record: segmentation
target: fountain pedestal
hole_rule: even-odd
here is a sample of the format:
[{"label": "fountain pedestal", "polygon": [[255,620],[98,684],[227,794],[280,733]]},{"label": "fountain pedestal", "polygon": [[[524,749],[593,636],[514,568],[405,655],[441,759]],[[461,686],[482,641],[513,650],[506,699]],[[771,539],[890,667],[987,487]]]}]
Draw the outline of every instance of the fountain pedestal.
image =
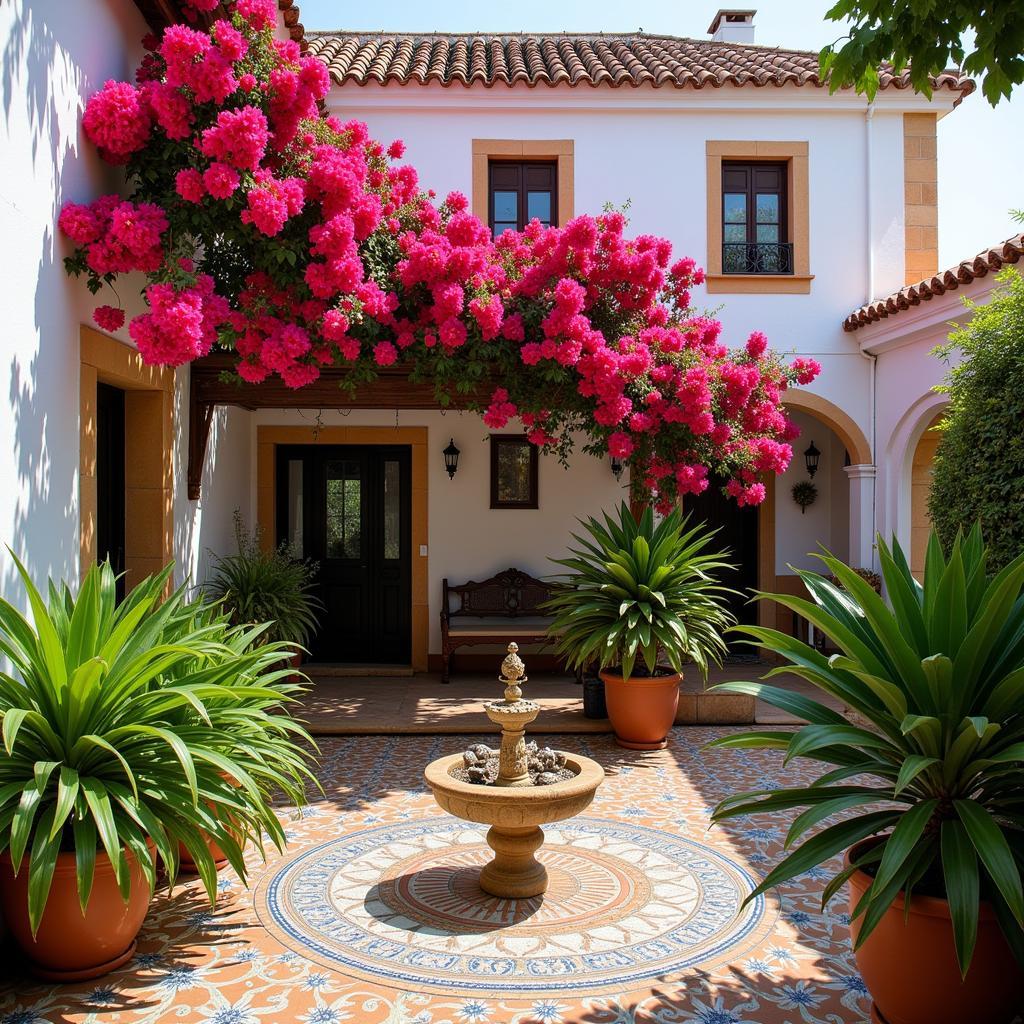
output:
[{"label": "fountain pedestal", "polygon": [[495,856],[481,871],[479,884],[486,893],[502,898],[517,899],[539,896],[546,891],[548,880],[546,869],[536,856],[545,838],[540,825],[573,817],[588,807],[605,775],[601,766],[589,758],[565,753],[565,767],[572,777],[547,785],[536,785],[529,772],[524,727],[536,718],[540,706],[522,699],[521,684],[527,681],[516,643],[510,643],[499,680],[506,685],[504,699],[485,706],[486,713],[502,730],[498,775],[492,785],[470,784],[453,774],[464,766],[461,753],[436,759],[425,770],[425,779],[441,809],[465,820],[490,825],[486,839]]}]

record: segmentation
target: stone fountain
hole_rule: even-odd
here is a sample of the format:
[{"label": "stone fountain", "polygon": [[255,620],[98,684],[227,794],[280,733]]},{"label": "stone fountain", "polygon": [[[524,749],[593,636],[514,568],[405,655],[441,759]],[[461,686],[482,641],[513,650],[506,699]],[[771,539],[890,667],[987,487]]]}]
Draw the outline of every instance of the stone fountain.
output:
[{"label": "stone fountain", "polygon": [[495,856],[480,872],[479,884],[486,893],[503,898],[527,898],[541,895],[548,886],[547,872],[535,855],[545,841],[541,825],[574,817],[590,805],[605,773],[600,765],[589,758],[560,751],[538,750],[525,737],[526,726],[538,716],[540,705],[523,699],[521,686],[528,681],[516,643],[510,643],[499,680],[505,686],[504,699],[484,705],[487,716],[501,728],[500,750],[495,752],[479,744],[463,754],[448,755],[431,762],[425,769],[425,779],[440,807],[463,820],[490,825],[486,839]]}]

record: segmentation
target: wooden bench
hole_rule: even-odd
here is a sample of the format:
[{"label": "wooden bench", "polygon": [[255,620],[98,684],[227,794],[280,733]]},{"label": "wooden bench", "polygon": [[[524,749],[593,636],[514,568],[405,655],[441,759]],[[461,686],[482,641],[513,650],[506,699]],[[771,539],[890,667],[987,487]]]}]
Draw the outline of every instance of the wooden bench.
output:
[{"label": "wooden bench", "polygon": [[441,614],[442,650],[442,683],[449,683],[451,656],[460,647],[488,644],[506,644],[510,641],[545,644],[551,641],[546,633],[553,619],[538,608],[551,596],[548,585],[515,568],[509,568],[486,580],[452,585],[444,578]]}]

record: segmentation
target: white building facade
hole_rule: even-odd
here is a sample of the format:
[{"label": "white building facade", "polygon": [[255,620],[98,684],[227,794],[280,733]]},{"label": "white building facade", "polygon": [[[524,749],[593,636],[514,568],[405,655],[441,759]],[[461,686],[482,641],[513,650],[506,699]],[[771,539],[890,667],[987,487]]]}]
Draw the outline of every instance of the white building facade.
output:
[{"label": "white building facade", "polygon": [[[819,360],[822,375],[808,389],[794,389],[786,403],[802,431],[789,469],[754,516],[731,524],[742,548],[746,584],[768,590],[800,587],[792,566],[814,568],[809,554],[822,544],[853,565],[873,568],[875,532],[919,546],[927,467],[920,449],[943,398],[932,389],[944,372],[930,351],[959,316],[958,295],[984,299],[994,269],[1017,260],[1022,249],[1008,245],[957,271],[943,286],[908,291],[908,285],[929,281],[938,268],[935,123],[951,112],[972,84],[944,75],[930,100],[885,78],[873,102],[848,91],[830,95],[813,74],[816,56],[748,45],[752,19],[714,27],[716,38],[702,42],[657,36],[460,37],[306,34],[310,50],[328,64],[333,80],[329,112],[363,120],[384,144],[400,137],[426,188],[469,195],[475,212],[492,223],[523,214],[536,199],[541,217],[564,223],[574,214],[627,204],[631,232],[663,235],[709,270],[694,299],[724,322],[724,340],[739,347],[753,329],[766,333],[774,349]],[[107,384],[124,391],[128,429],[123,483],[129,574],[141,575],[173,557],[179,578],[202,582],[211,553],[233,550],[232,513],[263,528],[266,538],[313,541],[301,474],[327,474],[330,488],[372,481],[381,493],[366,506],[386,546],[393,515],[400,519],[404,584],[389,594],[408,640],[350,658],[433,667],[440,652],[441,581],[481,580],[511,565],[539,577],[564,552],[577,518],[609,508],[627,494],[607,461],[575,455],[568,469],[542,456],[532,489],[532,507],[493,507],[496,445],[476,415],[401,405],[398,409],[245,408],[218,404],[211,412],[205,458],[194,436],[201,425],[190,402],[189,370],[155,373],[139,366],[124,331],[116,339],[82,326],[89,322],[90,297],[79,283],[65,279],[56,213],[66,200],[84,201],[116,188],[80,134],[79,116],[86,97],[109,77],[131,77],[150,5],[129,0],[15,1],[0,10],[8,71],[1,148],[9,200],[3,205],[4,287],[11,349],[1,371],[13,412],[0,426],[0,533],[36,575],[73,579],[95,554],[104,483],[97,484],[96,416]],[[791,498],[792,484],[808,478],[804,449],[819,451],[816,502],[802,511]],[[302,35],[289,0],[282,2],[282,31]],[[367,584],[349,580],[351,607],[361,606]],[[460,450],[454,477],[442,456],[450,441]],[[0,581],[6,595],[16,591],[9,558]],[[381,604],[359,613],[380,619],[396,611]],[[735,197],[748,181],[742,225]],[[503,211],[516,188],[523,210]],[[794,628],[770,607],[761,617]],[[776,175],[768,192],[759,191],[764,175]]]}]

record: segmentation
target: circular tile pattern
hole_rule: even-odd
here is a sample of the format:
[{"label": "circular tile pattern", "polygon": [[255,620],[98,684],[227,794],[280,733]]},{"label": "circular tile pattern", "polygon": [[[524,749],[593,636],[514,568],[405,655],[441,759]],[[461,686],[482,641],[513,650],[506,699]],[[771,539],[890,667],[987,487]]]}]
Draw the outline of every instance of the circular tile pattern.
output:
[{"label": "circular tile pattern", "polygon": [[261,882],[256,901],[262,923],[286,946],[336,971],[395,987],[463,994],[500,993],[504,995],[621,990],[698,966],[709,968],[750,948],[767,932],[770,916],[763,897],[740,907],[755,883],[743,867],[715,849],[652,828],[582,817],[545,828],[546,841],[539,854],[549,872],[550,888],[543,898],[504,901],[483,893],[475,883],[479,870],[491,857],[480,829],[447,816],[366,829],[301,852]]}]

